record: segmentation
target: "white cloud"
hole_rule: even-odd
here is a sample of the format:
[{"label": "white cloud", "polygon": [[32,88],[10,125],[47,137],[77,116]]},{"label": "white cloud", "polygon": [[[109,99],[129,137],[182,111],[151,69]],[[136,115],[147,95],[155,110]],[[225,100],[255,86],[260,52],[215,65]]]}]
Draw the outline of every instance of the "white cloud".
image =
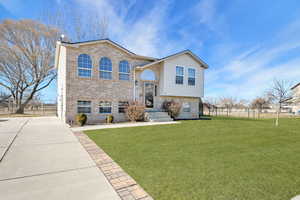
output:
[{"label": "white cloud", "polygon": [[225,64],[221,67],[208,73],[207,83],[210,87],[209,90],[213,96],[216,94],[214,90],[218,90],[220,95],[237,96],[241,98],[253,98],[262,94],[271,84],[274,78],[292,81],[300,81],[300,59],[295,56],[287,59],[281,59],[288,57],[289,53],[300,49],[300,38],[295,37],[295,30],[300,30],[300,23],[297,21],[290,24],[283,28],[283,31],[275,35],[274,34],[274,39],[267,42],[251,48],[241,53],[236,56],[230,57],[231,61]]},{"label": "white cloud", "polygon": [[128,17],[130,13],[137,2],[136,0],[128,1],[125,4],[124,1],[115,1],[103,0],[99,1],[89,0],[76,0],[81,4],[87,7],[92,7],[93,12],[105,11],[101,14],[108,18],[109,28],[109,36],[113,39],[120,43],[132,51],[139,54],[151,56],[162,56],[163,52],[161,50],[161,44],[167,44],[168,42],[162,34],[166,29],[165,23],[164,22],[165,18],[165,14],[169,4],[168,2],[164,0],[156,2],[153,7],[148,9],[148,11],[138,18],[132,20]]},{"label": "white cloud", "polygon": [[225,15],[221,11],[217,9],[217,1],[215,0],[200,0],[198,4],[197,3],[193,9],[192,8],[192,13],[194,13],[194,16],[197,23],[204,24],[209,30],[214,32],[218,34],[219,36],[223,36],[226,34],[227,28],[227,24]]}]

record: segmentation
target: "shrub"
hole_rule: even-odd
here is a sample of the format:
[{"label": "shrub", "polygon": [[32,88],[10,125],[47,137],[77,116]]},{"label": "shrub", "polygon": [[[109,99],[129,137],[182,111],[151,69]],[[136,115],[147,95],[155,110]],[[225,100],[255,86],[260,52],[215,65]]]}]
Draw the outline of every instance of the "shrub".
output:
[{"label": "shrub", "polygon": [[76,116],[76,121],[80,126],[84,126],[87,120],[87,115],[82,113],[78,114]]},{"label": "shrub", "polygon": [[162,105],[162,109],[166,111],[171,117],[171,118],[175,119],[179,114],[181,109],[181,104],[177,102],[176,102],[173,100],[169,101],[164,101]]},{"label": "shrub", "polygon": [[113,115],[107,115],[106,118],[106,123],[112,123],[114,118]]},{"label": "shrub", "polygon": [[134,122],[137,121],[142,121],[144,120],[145,110],[145,106],[137,102],[130,102],[128,106],[125,111],[127,116],[129,120]]}]

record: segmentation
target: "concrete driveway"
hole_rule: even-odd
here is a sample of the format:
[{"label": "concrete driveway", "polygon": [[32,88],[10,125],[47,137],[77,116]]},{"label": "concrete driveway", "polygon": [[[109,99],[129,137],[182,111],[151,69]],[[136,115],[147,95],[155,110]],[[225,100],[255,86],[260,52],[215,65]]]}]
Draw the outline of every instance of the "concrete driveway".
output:
[{"label": "concrete driveway", "polygon": [[90,200],[119,200],[120,198],[105,177],[67,126],[62,123],[55,117],[40,117],[38,118],[18,118],[0,119],[0,195],[1,199],[10,200],[54,200],[52,199],[73,200],[81,199]]}]

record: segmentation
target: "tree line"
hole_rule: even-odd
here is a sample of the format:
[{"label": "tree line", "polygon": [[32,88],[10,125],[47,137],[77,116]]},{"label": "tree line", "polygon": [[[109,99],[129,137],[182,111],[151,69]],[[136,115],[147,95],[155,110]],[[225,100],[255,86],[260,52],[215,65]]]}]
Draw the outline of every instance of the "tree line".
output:
[{"label": "tree line", "polygon": [[292,85],[290,81],[274,79],[270,86],[262,95],[255,98],[251,100],[247,100],[243,99],[239,100],[237,98],[233,97],[208,98],[205,98],[204,102],[205,106],[209,109],[225,108],[229,113],[234,109],[256,109],[260,113],[265,109],[270,109],[272,106],[276,111],[277,115],[275,124],[278,126],[279,116],[283,109],[283,105],[293,102],[293,103],[300,102],[300,97],[299,99],[294,97],[291,89]]}]

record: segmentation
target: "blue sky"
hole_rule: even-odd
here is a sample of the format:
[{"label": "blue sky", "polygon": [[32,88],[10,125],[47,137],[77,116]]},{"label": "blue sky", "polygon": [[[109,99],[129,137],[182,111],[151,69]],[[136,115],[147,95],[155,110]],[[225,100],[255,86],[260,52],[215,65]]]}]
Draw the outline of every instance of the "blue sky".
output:
[{"label": "blue sky", "polygon": [[[209,64],[210,68],[205,72],[205,97],[213,97],[230,96],[240,98],[252,99],[262,94],[270,85],[274,78],[289,80],[295,83],[300,81],[300,0],[254,0],[250,1],[242,0],[191,0],[187,1],[175,0],[155,0],[151,1],[133,0],[39,0],[0,0],[0,19],[9,18],[29,18],[38,19],[46,9],[52,11],[63,4],[67,4],[71,9],[75,9],[81,12],[106,16],[109,23],[109,37],[135,53],[149,56],[162,57],[184,49],[190,49]],[[55,100],[56,96],[56,86],[53,84],[43,92],[43,98],[48,101]]]}]

